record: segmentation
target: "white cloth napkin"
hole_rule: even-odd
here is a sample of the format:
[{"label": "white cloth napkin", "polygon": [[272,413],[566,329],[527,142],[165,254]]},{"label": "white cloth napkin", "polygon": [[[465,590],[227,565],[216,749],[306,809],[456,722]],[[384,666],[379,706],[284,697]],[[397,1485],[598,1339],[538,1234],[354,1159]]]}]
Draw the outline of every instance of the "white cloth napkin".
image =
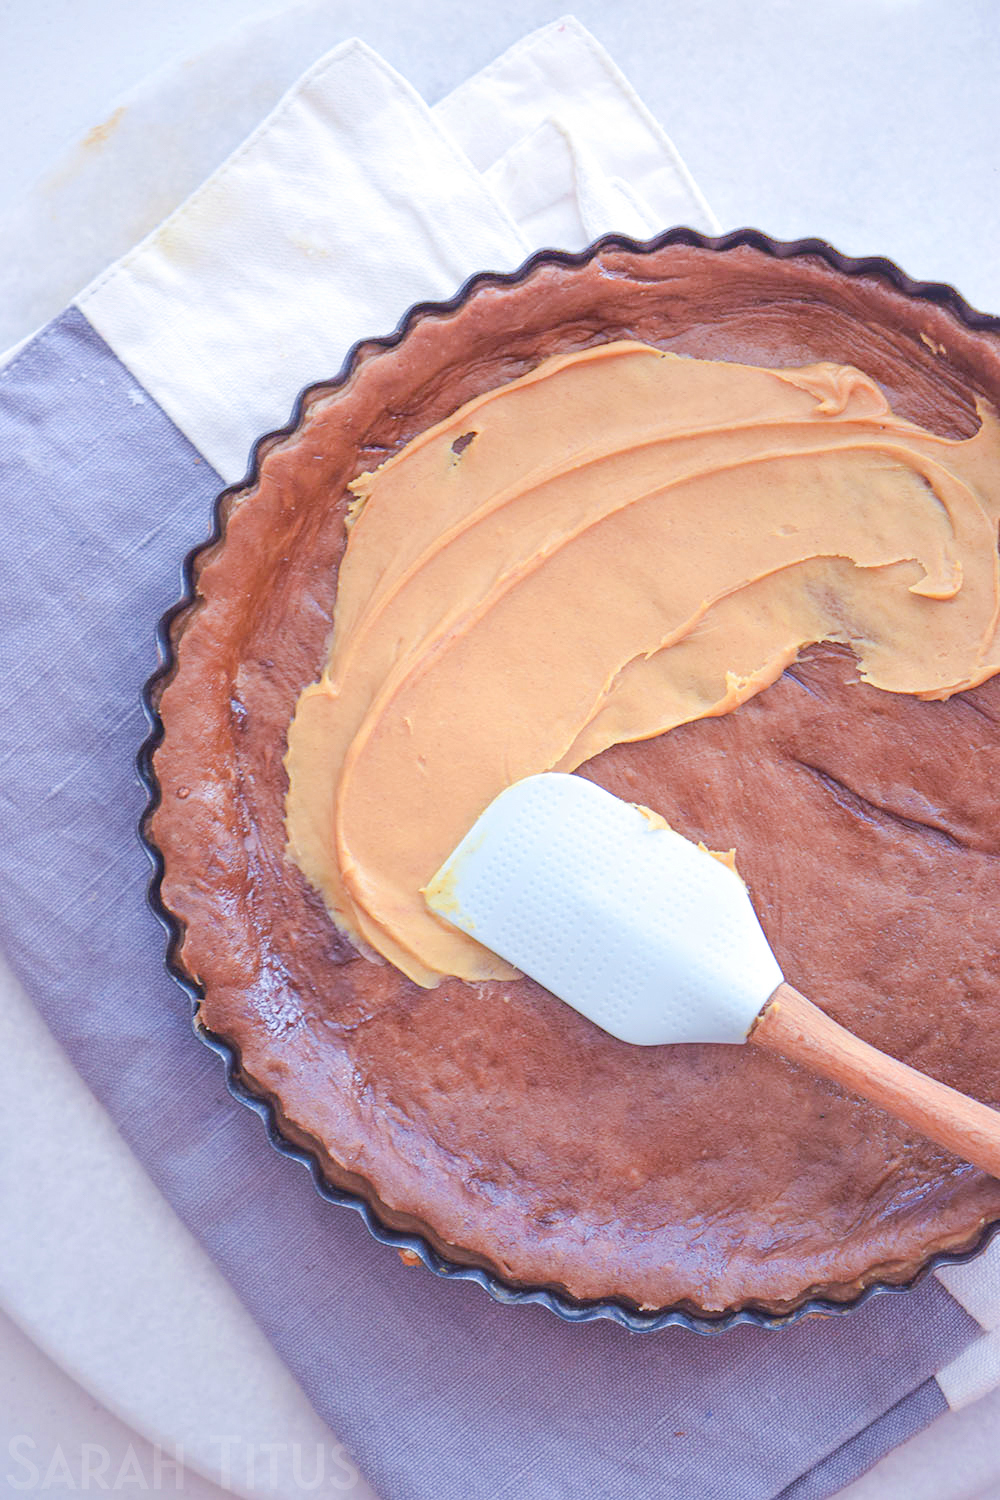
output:
[{"label": "white cloth napkin", "polygon": [[321,370],[330,373],[356,339],[389,331],[415,301],[449,296],[476,270],[511,270],[541,243],[576,249],[613,227],[644,238],[678,221],[711,231],[714,222],[670,144],[588,32],[567,18],[525,40],[432,111],[403,79],[360,41],[347,42],[314,65],[253,134],[181,209],[76,298],[89,321],[227,482],[243,477],[254,438],[286,422],[296,393]]}]

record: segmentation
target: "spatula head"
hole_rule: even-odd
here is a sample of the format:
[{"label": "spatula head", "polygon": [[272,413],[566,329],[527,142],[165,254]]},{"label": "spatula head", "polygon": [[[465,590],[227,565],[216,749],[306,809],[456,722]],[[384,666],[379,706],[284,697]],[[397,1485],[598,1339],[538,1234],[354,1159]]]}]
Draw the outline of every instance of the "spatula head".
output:
[{"label": "spatula head", "polygon": [[522,780],[501,793],[483,813],[428,886],[425,899],[434,912],[522,970],[604,1030],[630,1043],[741,1042],[782,977],[740,877],[702,848],[580,776],[546,772]]}]

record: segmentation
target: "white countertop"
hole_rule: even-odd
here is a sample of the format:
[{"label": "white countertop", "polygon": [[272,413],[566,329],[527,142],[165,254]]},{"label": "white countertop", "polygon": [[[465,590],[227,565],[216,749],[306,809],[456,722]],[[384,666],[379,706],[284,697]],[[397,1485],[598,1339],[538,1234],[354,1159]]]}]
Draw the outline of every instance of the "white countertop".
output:
[{"label": "white countertop", "polygon": [[[819,234],[849,254],[891,254],[916,278],[952,280],[974,305],[1000,307],[1000,265],[994,252],[1000,230],[1000,154],[996,149],[995,81],[1000,19],[994,0],[809,0],[705,0],[694,6],[687,0],[502,0],[486,7],[455,0],[342,0],[293,8],[250,0],[171,0],[170,5],[135,4],[135,0],[7,0],[0,8],[0,100],[8,149],[0,154],[0,216],[68,144],[111,115],[122,94],[159,66],[188,58],[224,39],[240,21],[289,9],[314,15],[295,29],[319,51],[352,34],[360,34],[432,102],[528,31],[571,9],[607,48],[673,139],[726,229],[750,222],[780,238]],[[218,108],[237,113],[247,101],[230,97]]]}]

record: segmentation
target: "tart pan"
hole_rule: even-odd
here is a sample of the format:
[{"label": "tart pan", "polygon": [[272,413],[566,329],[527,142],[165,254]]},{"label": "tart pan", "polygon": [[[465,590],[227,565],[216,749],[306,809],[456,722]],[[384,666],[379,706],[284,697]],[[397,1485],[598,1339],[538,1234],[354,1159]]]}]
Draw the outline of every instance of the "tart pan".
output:
[{"label": "tart pan", "polygon": [[512,274],[486,273],[471,277],[449,302],[416,304],[390,335],[354,345],[337,377],[308,386],[298,396],[289,424],[256,442],[246,478],[222,491],[215,502],[212,533],[189,552],[183,564],[183,595],[161,620],[157,630],[160,664],[144,687],[143,703],[150,730],[137,755],[137,771],[149,797],[138,831],[152,864],[148,901],[167,933],[166,968],[190,998],[194,1033],[222,1059],[229,1093],[260,1115],[273,1148],[307,1166],[318,1193],[326,1200],[358,1211],[375,1239],[441,1276],[477,1282],[497,1303],[539,1303],[567,1322],[610,1319],[637,1333],[677,1325],[706,1335],[744,1324],[777,1330],[810,1316],[842,1316],[875,1296],[913,1288],[935,1267],[965,1261],[980,1253],[1000,1228],[1000,1219],[987,1223],[959,1248],[933,1253],[907,1281],[873,1280],[853,1298],[842,1300],[815,1295],[780,1313],[750,1304],[714,1315],[677,1306],[648,1311],[615,1299],[579,1301],[557,1288],[511,1284],[485,1268],[447,1259],[421,1234],[389,1227],[363,1195],[330,1182],[317,1155],[289,1138],[274,1102],[255,1089],[243,1070],[236,1047],[206,1028],[198,1015],[203,989],[180,961],[182,927],[162,898],[163,859],[149,829],[161,796],[152,759],[165,734],[158,710],[160,696],[176,665],[176,648],[188,613],[194,606],[200,557],[223,538],[230,503],[258,481],[261,460],[273,446],[295,432],[313,403],[345,386],[360,359],[397,346],[418,319],[448,317],[481,287],[511,287],[529,278],[540,266],[578,268],[608,249],[643,255],[676,244],[720,253],[744,245],[776,259],[809,256],[845,275],[880,278],[907,295],[943,307],[971,330],[1000,332],[1000,319],[974,311],[950,285],[915,282],[882,257],[848,258],[817,238],[783,243],[747,228],[712,238],[686,228],[674,228],[643,244],[619,235],[607,235],[579,253],[540,250]]}]

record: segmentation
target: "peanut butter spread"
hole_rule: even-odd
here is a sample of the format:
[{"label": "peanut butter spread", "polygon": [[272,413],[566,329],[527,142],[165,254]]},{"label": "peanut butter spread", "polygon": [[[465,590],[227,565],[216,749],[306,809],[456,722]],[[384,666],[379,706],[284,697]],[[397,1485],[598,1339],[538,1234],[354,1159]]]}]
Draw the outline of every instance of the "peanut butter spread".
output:
[{"label": "peanut butter spread", "polygon": [[649,739],[691,721],[727,713],[774,682],[811,642],[850,646],[864,681],[885,691],[938,700],[978,685],[1000,668],[997,532],[1000,504],[1000,421],[983,402],[978,433],[964,440],[936,435],[895,414],[878,384],[855,368],[828,363],[776,369],[677,356],[635,341],[620,341],[550,358],[525,376],[476,398],[356,481],[329,656],[320,680],[301,692],[288,740],[287,829],[290,853],[342,929],[426,987],[449,975],[472,981],[510,979],[512,969],[427,911],[421,889],[486,805],[510,782],[544,769],[573,770],[614,745]]}]

